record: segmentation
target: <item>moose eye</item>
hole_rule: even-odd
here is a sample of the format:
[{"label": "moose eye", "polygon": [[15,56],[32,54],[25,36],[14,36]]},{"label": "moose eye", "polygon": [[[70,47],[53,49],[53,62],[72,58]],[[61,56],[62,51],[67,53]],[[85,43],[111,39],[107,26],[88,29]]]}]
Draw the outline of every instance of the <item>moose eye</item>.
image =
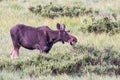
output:
[{"label": "moose eye", "polygon": [[69,33],[71,31],[69,30],[67,31],[65,31]]},{"label": "moose eye", "polygon": [[64,35],[67,36],[68,36],[68,33],[67,32],[63,32]]}]

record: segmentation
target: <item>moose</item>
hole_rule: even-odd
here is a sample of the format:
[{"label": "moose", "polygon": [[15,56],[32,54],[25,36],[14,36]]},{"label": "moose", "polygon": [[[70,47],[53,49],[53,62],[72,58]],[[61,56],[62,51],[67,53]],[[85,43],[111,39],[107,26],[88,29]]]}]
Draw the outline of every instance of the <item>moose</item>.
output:
[{"label": "moose", "polygon": [[65,28],[65,24],[61,24],[57,23],[56,28],[57,26],[57,30],[53,30],[48,27],[49,26],[44,26],[34,27],[22,24],[17,24],[13,26],[10,30],[11,40],[12,38],[13,47],[14,47],[11,53],[11,58],[17,58],[19,55],[19,50],[21,46],[27,49],[32,50],[36,49],[43,53],[48,53],[52,47],[54,43],[55,44],[57,42],[62,42],[64,44],[66,42],[67,42],[71,45],[75,45],[76,41],[77,43],[77,38],[74,36],[68,33],[71,31],[66,31]]}]

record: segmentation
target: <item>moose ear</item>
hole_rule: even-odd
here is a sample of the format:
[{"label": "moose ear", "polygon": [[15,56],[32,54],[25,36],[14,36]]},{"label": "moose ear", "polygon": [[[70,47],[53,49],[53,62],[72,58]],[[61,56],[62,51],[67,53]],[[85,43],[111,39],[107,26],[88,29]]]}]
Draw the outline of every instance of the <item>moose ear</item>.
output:
[{"label": "moose ear", "polygon": [[65,30],[65,25],[64,24],[60,25],[61,24],[57,23],[57,29],[60,30]]}]

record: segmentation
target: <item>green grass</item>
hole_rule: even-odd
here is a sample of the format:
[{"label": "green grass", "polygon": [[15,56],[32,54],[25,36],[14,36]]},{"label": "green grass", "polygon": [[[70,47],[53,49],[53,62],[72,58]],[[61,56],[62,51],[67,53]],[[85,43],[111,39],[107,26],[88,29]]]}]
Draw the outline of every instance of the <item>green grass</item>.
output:
[{"label": "green grass", "polygon": [[52,80],[97,80],[95,79],[100,80],[109,80],[107,79],[112,80],[119,80],[120,77],[118,76],[119,77],[113,76],[102,76],[104,75],[99,76],[94,74],[88,74],[84,75],[81,77],[75,76],[77,75],[71,76],[64,74],[55,76],[49,75],[46,76],[40,75],[39,76],[37,79],[35,76],[30,78],[29,76],[26,76],[22,78],[19,76],[23,74],[21,74],[16,72],[14,73],[4,71],[0,73],[0,80],[9,80],[7,79],[12,80],[49,80],[47,79]]},{"label": "green grass", "polygon": [[[52,1],[53,3],[61,5],[67,5],[72,4],[76,2],[80,2],[84,3],[85,6],[91,7],[96,10],[100,10],[101,14],[105,14],[104,15],[98,16],[94,15],[95,18],[98,19],[106,15],[109,16],[109,14],[114,13],[118,14],[118,20],[119,18],[120,9],[119,3],[120,1],[118,0],[105,0],[107,1],[101,0],[92,0],[88,1],[84,0],[63,0],[65,1],[57,0],[49,0],[51,1],[46,0],[40,0],[42,1],[34,0],[18,0],[14,1],[8,0],[4,1],[4,0],[0,2],[0,62],[1,60],[0,64],[9,62],[14,64],[18,64],[14,62],[20,62],[25,61],[26,63],[26,59],[30,59],[36,55],[36,57],[39,53],[39,51],[37,50],[35,50],[31,51],[23,48],[20,49],[20,58],[12,61],[10,58],[10,52],[12,51],[13,47],[9,31],[12,26],[16,24],[20,23],[28,25],[35,26],[48,25],[50,28],[55,29],[56,29],[56,23],[63,23],[66,25],[66,29],[70,30],[72,34],[73,34],[77,37],[78,41],[79,42],[75,45],[80,45],[84,46],[94,44],[95,47],[100,50],[107,46],[113,46],[114,49],[118,51],[120,50],[120,34],[116,34],[112,36],[110,36],[106,33],[96,35],[95,33],[82,33],[80,30],[81,27],[85,27],[90,24],[92,23],[91,16],[89,15],[87,15],[76,17],[71,18],[67,17],[60,17],[53,19],[45,18],[38,15],[33,14],[27,9],[31,6],[35,6],[39,4],[48,4]],[[41,74],[36,77],[35,76],[31,77],[28,75],[22,72],[16,71],[9,71],[9,68],[8,71],[6,70],[1,71],[0,76],[0,80],[44,80],[81,80],[79,79],[86,80],[110,80],[119,80],[119,77],[113,76],[103,75],[89,74],[83,74],[83,76],[79,76],[75,74],[73,75],[71,75],[63,74],[55,76],[51,75],[41,75]],[[49,54],[46,55],[44,55],[49,57],[50,54],[52,56],[62,54],[64,55],[66,52],[68,55],[73,48],[67,43],[63,45],[62,43],[58,43],[54,45]],[[27,71],[32,69],[33,68],[27,67],[26,66],[26,70],[23,71]],[[82,58],[83,54],[82,54],[77,55]],[[87,23],[84,22],[84,20],[87,20]],[[63,65],[65,65],[64,61],[63,60]],[[73,59],[74,55],[73,57],[71,56],[72,58],[69,59]],[[22,75],[22,79],[21,77]]]}]

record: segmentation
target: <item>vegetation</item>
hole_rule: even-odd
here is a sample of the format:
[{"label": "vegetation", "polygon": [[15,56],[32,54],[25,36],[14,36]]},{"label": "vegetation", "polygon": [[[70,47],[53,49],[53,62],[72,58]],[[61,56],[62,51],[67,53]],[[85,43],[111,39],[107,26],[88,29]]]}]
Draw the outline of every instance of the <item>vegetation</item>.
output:
[{"label": "vegetation", "polygon": [[[77,80],[81,79],[84,80],[96,80],[96,78],[99,80],[119,80],[120,70],[120,32],[120,21],[119,19],[120,15],[119,4],[119,0],[92,0],[88,1],[84,0],[65,0],[61,2],[62,1],[56,0],[40,0],[42,1],[34,0],[17,0],[13,1],[7,0],[0,0],[0,56],[0,80],[29,80],[49,80],[47,79],[54,80]],[[9,32],[10,28],[14,25],[20,23],[28,25],[35,26],[48,25],[51,29],[56,29],[56,23],[60,22],[58,23],[63,23],[65,24],[67,29],[71,31],[71,33],[75,35],[78,40],[78,42],[75,46],[71,47],[67,42],[66,44],[58,43],[54,45],[49,54],[43,54],[36,50],[31,51],[23,48],[20,49],[20,57],[16,59],[12,60],[10,58],[10,53],[13,47]]]},{"label": "vegetation", "polygon": [[[105,32],[111,34],[119,33],[120,31],[120,20],[113,21],[109,18],[108,17],[104,17],[104,18],[97,20],[93,20],[92,24],[88,25],[88,27],[87,28],[81,27],[81,30],[84,32],[88,31],[89,32],[101,33]],[[115,17],[114,16],[114,18],[115,18]]]},{"label": "vegetation", "polygon": [[60,6],[62,5],[59,6],[57,3],[56,5],[51,2],[49,3],[51,4],[45,5],[41,6],[43,5],[38,5],[35,7],[30,7],[29,9],[32,13],[39,14],[42,16],[51,18],[60,17],[66,16],[69,17],[79,17],[77,16],[81,15],[96,14],[94,13],[99,14],[99,11],[95,10],[97,11],[93,11],[93,9],[92,8],[88,8],[83,5],[82,2],[78,2],[80,3],[78,4],[77,5],[73,3],[74,4],[69,6],[65,5]]}]

